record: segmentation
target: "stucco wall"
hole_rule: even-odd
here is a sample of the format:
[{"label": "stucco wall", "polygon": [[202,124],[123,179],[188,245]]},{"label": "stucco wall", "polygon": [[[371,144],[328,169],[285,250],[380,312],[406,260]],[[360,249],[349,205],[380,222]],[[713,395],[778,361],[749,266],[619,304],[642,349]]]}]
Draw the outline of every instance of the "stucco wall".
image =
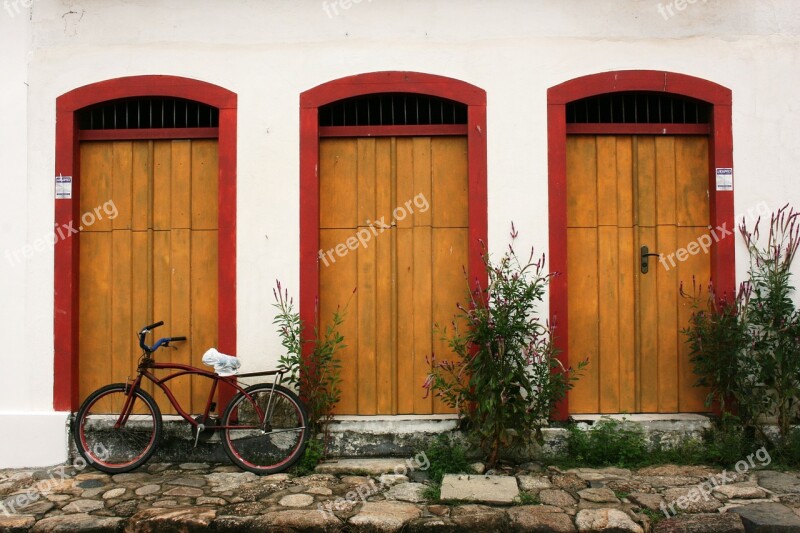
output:
[{"label": "stucco wall", "polygon": [[[697,0],[693,2],[642,0],[477,1],[473,0],[339,0],[335,3],[318,0],[192,0],[83,0],[0,0],[0,41],[3,95],[0,101],[0,144],[3,148],[4,194],[0,194],[0,252],[19,249],[52,231],[55,98],[73,88],[102,80],[138,74],[167,74],[200,79],[227,88],[239,95],[238,150],[238,353],[248,368],[270,366],[280,344],[272,326],[272,284],[277,277],[296,295],[298,290],[298,94],[315,85],[350,74],[386,70],[409,70],[454,77],[484,88],[488,95],[488,191],[490,248],[500,251],[505,247],[510,220],[520,229],[521,246],[547,250],[547,192],[546,89],[576,76],[617,69],[657,69],[684,73],[713,81],[732,89],[736,210],[742,214],[763,202],[774,209],[789,200],[800,206],[797,166],[790,159],[800,152],[800,76],[800,4],[794,0]],[[53,253],[47,248],[18,265],[0,258],[3,305],[0,324],[5,354],[0,380],[0,424],[16,413],[52,411],[53,349]],[[65,443],[37,437],[34,430],[23,443],[29,454],[16,457],[0,442],[0,466],[52,463],[65,457]],[[46,417],[48,432],[63,429],[64,415]],[[737,274],[741,279],[747,270],[742,245],[737,248]]]}]

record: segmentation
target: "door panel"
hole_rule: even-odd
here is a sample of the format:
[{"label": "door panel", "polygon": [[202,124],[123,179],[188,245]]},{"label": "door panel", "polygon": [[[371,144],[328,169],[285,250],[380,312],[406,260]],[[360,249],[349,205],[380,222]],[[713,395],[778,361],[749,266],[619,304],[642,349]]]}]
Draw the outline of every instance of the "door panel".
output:
[{"label": "door panel", "polygon": [[[320,317],[327,322],[335,309],[350,302],[342,329],[347,347],[342,352],[342,397],[336,411],[340,414],[422,414],[452,412],[439,401],[427,396],[422,386],[430,369],[429,358],[434,353],[438,360],[452,356],[433,324],[449,325],[457,311],[454,304],[466,298],[467,287],[462,270],[467,263],[468,204],[467,143],[464,137],[381,137],[377,138],[327,138],[320,141]],[[361,234],[365,242],[346,248],[347,240]]]},{"label": "door panel", "polygon": [[[81,144],[80,213],[92,212],[111,200],[119,213],[113,220],[107,217],[82,229],[80,248],[79,309],[80,394],[83,399],[95,388],[108,383],[122,381],[134,374],[140,353],[135,338],[135,330],[148,323],[163,319],[166,325],[156,331],[156,336],[187,335],[189,341],[175,344],[177,349],[157,352],[157,360],[199,365],[203,351],[217,344],[217,143],[214,139],[188,141],[141,141],[85,142]],[[170,381],[170,387],[183,407],[193,413],[202,412],[210,383],[204,380],[186,377]],[[155,396],[163,413],[174,412],[161,392]]]},{"label": "door panel", "polygon": [[690,366],[688,347],[680,330],[686,326],[691,313],[690,304],[679,296],[680,283],[690,284],[692,279],[709,280],[709,255],[700,253],[672,266],[666,258],[650,257],[648,274],[640,272],[640,246],[648,246],[651,253],[673,254],[708,231],[708,139],[698,136],[568,136],[567,157],[569,354],[572,361],[589,357],[590,365],[570,395],[570,410],[574,413],[654,412],[703,411],[704,390],[692,387],[696,379]]}]

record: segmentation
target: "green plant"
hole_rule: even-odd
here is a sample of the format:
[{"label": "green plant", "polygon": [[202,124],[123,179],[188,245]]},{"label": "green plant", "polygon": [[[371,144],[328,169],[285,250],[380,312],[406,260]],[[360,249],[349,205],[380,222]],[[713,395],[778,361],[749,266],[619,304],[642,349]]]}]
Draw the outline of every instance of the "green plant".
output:
[{"label": "green plant", "polygon": [[298,476],[303,476],[313,473],[316,466],[317,466],[324,456],[325,447],[321,439],[312,438],[308,441],[303,455],[294,468],[294,473]]},{"label": "green plant", "polygon": [[[289,383],[298,387],[308,410],[311,434],[322,433],[326,443],[328,438],[327,430],[333,411],[341,396],[340,377],[341,365],[337,353],[346,346],[343,337],[339,331],[343,321],[344,311],[337,310],[333,313],[331,321],[321,333],[319,324],[318,303],[315,312],[316,322],[311,339],[304,339],[304,325],[294,307],[293,299],[288,296],[288,291],[282,289],[279,280],[274,293],[276,303],[272,305],[278,309],[278,313],[273,321],[277,326],[286,353],[280,357],[280,364],[289,370],[285,379]],[[303,350],[305,342],[309,346],[308,350]]]},{"label": "green plant", "polygon": [[441,492],[441,486],[438,482],[433,484],[429,485],[422,491],[422,495],[425,500],[432,502],[436,502],[440,500]]},{"label": "green plant", "polygon": [[430,478],[435,484],[440,484],[444,475],[447,474],[468,473],[472,471],[466,456],[466,451],[462,445],[453,439],[444,434],[439,434],[430,444],[425,452],[430,464],[427,471]]},{"label": "green plant", "polygon": [[777,416],[781,439],[788,438],[792,421],[800,395],[800,314],[791,297],[794,289],[791,283],[791,266],[800,244],[800,212],[796,212],[787,204],[771,216],[766,246],[760,247],[759,242],[759,220],[755,225],[753,232],[749,232],[743,221],[739,229],[750,254],[750,280],[748,284],[748,295],[744,320],[748,326],[749,340],[747,355],[757,361],[760,370],[759,379],[769,391],[770,411]]},{"label": "green plant", "polygon": [[644,507],[640,508],[640,512],[649,518],[652,527],[658,524],[662,520],[666,518],[665,514],[661,511],[657,511]]},{"label": "green plant", "polygon": [[708,462],[707,444],[702,440],[697,438],[690,437],[682,439],[678,442],[668,446],[658,445],[648,454],[646,462],[650,464],[660,463],[697,465],[704,464]]},{"label": "green plant", "polygon": [[568,456],[575,461],[592,466],[604,466],[615,465],[625,467],[639,466],[645,462],[648,456],[648,452],[643,429],[637,424],[623,420],[619,420],[603,417],[589,429],[584,430],[574,425],[568,426],[567,443]]},{"label": "green plant", "polygon": [[800,464],[800,428],[795,428],[789,432],[787,437],[782,440],[777,448],[772,451],[773,461],[773,465],[780,465],[789,468],[796,469]]},{"label": "green plant", "polygon": [[691,300],[693,311],[688,327],[682,330],[690,346],[690,355],[694,372],[698,377],[695,386],[707,387],[709,391],[705,403],[708,408],[716,402],[724,414],[736,409],[746,426],[752,423],[763,405],[763,398],[757,396],[761,390],[756,382],[758,373],[753,360],[742,357],[743,352],[748,343],[747,326],[741,318],[743,304],[746,300],[746,288],[744,284],[734,299],[730,300],[727,295],[716,296],[712,283],[708,285],[708,297],[704,300],[693,279],[693,290],[691,295],[687,294],[681,284],[681,295]]},{"label": "green plant", "polygon": [[[800,245],[800,214],[786,205],[771,215],[766,243],[760,244],[760,218],[750,232],[743,220],[739,228],[750,256],[749,279],[742,283],[734,301],[716,297],[710,287],[707,307],[696,293],[692,296],[695,309],[688,328],[684,331],[690,344],[695,371],[699,376],[697,385],[711,388],[707,403],[718,402],[725,420],[736,418],[751,442],[758,428],[763,440],[770,442],[768,434],[759,425],[764,415],[773,415],[777,418],[780,440],[787,439],[800,402],[800,313],[792,299],[794,288],[791,282],[791,266]],[[783,447],[784,443],[769,443],[775,449]]]},{"label": "green plant", "polygon": [[[541,442],[541,427],[546,425],[556,403],[563,398],[577,377],[572,369],[564,368],[556,356],[550,325],[539,318],[537,307],[542,301],[551,276],[544,271],[544,256],[534,262],[533,250],[527,262],[520,261],[512,245],[517,233],[512,223],[512,243],[506,253],[495,264],[485,252],[483,259],[489,278],[488,287],[471,290],[469,308],[457,304],[461,314],[452,322],[453,334],[447,340],[456,358],[452,361],[432,361],[432,370],[424,386],[442,399],[444,403],[458,410],[461,422],[471,439],[485,455],[489,468],[497,463],[501,449],[514,447],[528,441],[531,435]],[[578,365],[578,371],[586,365],[585,361]],[[440,330],[446,338],[446,330]]]},{"label": "green plant", "polygon": [[538,495],[530,492],[524,491],[520,491],[519,496],[514,500],[514,505],[538,505],[540,502]]}]

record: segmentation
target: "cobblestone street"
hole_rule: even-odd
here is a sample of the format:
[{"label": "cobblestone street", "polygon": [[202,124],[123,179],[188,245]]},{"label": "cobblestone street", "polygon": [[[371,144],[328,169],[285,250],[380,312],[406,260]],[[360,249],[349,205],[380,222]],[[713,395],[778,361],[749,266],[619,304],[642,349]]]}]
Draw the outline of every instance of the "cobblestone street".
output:
[{"label": "cobblestone street", "polygon": [[188,531],[208,528],[219,531],[589,531],[729,532],[738,531],[800,531],[800,479],[797,474],[772,471],[733,472],[705,467],[659,466],[632,471],[618,468],[562,470],[534,463],[480,475],[456,475],[444,477],[441,502],[427,502],[428,475],[420,469],[408,468],[403,458],[331,461],[320,465],[315,474],[299,477],[283,474],[260,477],[231,466],[200,463],[150,464],[135,472],[110,476],[88,468],[63,467],[35,470],[7,470],[0,473],[0,494],[3,498],[0,531]]}]

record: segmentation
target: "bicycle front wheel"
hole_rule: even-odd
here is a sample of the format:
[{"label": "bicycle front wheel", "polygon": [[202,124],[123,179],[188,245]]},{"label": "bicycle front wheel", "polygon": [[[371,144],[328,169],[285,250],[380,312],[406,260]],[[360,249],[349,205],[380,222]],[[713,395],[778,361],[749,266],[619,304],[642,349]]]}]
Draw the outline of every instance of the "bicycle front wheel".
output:
[{"label": "bicycle front wheel", "polygon": [[92,393],[82,404],[73,423],[73,436],[78,452],[89,464],[102,471],[113,474],[125,472],[135,469],[147,461],[154,451],[160,438],[162,426],[161,413],[154,399],[146,392],[137,387],[129,398],[130,385],[118,383],[106,386]]},{"label": "bicycle front wheel", "polygon": [[238,392],[227,406],[221,424],[229,427],[223,430],[222,444],[224,449],[234,463],[246,470],[260,474],[272,474],[286,470],[302,456],[309,433],[306,409],[297,396],[287,388],[270,384],[256,384],[245,389],[245,394]]}]

